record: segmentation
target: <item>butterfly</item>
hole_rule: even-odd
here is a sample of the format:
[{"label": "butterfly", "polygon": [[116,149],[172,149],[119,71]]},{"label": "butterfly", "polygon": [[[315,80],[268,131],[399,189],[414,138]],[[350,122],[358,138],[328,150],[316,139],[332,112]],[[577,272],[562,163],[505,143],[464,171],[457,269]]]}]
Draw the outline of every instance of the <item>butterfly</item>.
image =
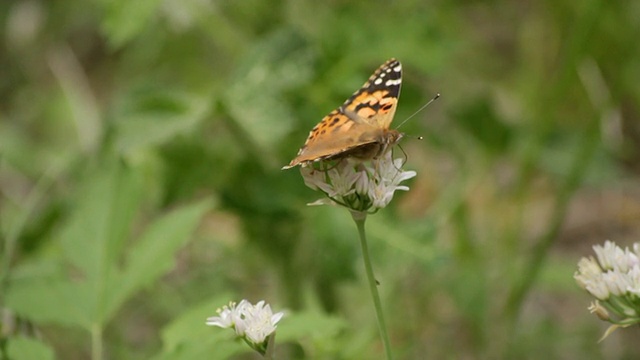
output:
[{"label": "butterfly", "polygon": [[328,114],[311,130],[307,139],[295,158],[282,169],[292,168],[298,165],[306,166],[315,162],[348,158],[355,158],[363,161],[377,158],[384,154],[405,135],[401,132],[389,128],[395,114],[402,81],[402,64],[397,60],[393,58],[387,61],[374,72],[365,84],[339,107]]}]

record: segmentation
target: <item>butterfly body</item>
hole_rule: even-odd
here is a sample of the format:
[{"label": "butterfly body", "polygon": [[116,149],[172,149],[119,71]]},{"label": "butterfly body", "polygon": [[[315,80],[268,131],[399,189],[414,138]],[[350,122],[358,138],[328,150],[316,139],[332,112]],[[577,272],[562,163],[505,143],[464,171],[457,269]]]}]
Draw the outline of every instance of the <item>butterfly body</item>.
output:
[{"label": "butterfly body", "polygon": [[402,79],[402,68],[400,62],[395,59],[390,59],[377,69],[367,82],[338,108],[334,110],[322,119],[311,131],[305,143],[299,151],[297,155],[284,169],[300,165],[305,166],[316,161],[335,160],[349,157],[361,160],[366,160],[379,157],[385,153],[402,138],[403,134],[396,130],[389,128],[396,110]]}]

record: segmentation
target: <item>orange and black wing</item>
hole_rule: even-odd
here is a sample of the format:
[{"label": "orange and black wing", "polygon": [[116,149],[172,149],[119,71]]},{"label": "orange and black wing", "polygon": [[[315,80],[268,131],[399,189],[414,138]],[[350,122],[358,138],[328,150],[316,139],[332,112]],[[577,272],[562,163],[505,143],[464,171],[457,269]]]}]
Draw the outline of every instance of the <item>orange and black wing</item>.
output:
[{"label": "orange and black wing", "polygon": [[364,85],[349,98],[344,104],[327,115],[312,129],[305,143],[299,151],[297,156],[284,169],[309,162],[327,159],[348,151],[356,147],[376,142],[383,131],[388,129],[393,119],[396,109],[402,81],[402,67],[399,61],[395,59],[390,59],[377,69]]}]

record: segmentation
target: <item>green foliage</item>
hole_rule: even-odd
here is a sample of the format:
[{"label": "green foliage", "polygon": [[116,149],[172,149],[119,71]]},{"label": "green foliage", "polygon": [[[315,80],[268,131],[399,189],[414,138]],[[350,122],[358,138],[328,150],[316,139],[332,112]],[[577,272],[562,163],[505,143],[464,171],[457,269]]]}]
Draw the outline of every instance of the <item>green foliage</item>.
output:
[{"label": "green foliage", "polygon": [[124,154],[132,155],[159,144],[163,143],[179,134],[188,133],[193,130],[196,126],[206,115],[209,109],[209,98],[200,95],[155,88],[136,89],[124,95],[122,102],[118,108],[117,113],[113,114],[116,148]]},{"label": "green foliage", "polygon": [[239,353],[248,352],[249,348],[237,341],[233,341],[232,331],[202,326],[194,326],[194,324],[203,325],[206,318],[215,315],[215,308],[211,304],[226,304],[232,297],[232,293],[223,293],[200,304],[193,305],[192,308],[166,326],[162,331],[163,347],[162,352],[157,359],[211,358],[218,359],[224,359]]},{"label": "green foliage", "polygon": [[138,36],[152,21],[159,8],[161,1],[157,0],[146,0],[133,2],[118,0],[105,0],[100,2],[104,15],[102,23],[102,29],[112,48],[120,48]]},{"label": "green foliage", "polygon": [[211,206],[208,199],[194,204],[180,207],[152,221],[132,244],[127,244],[132,222],[140,205],[141,185],[140,177],[131,169],[112,159],[107,159],[102,167],[88,173],[71,204],[72,211],[52,241],[60,246],[59,250],[48,256],[56,263],[55,271],[45,272],[21,271],[20,266],[15,269],[15,278],[10,280],[10,290],[5,296],[6,305],[19,316],[41,323],[54,323],[70,326],[79,326],[92,333],[103,329],[126,300],[173,267],[175,252],[184,245],[198,224],[203,214]]},{"label": "green foliage", "polygon": [[0,3],[0,195],[0,359],[92,358],[140,359],[250,358],[251,352],[227,330],[204,326],[205,319],[231,300],[265,300],[277,311],[288,309],[275,338],[282,358],[379,358],[381,348],[361,264],[356,227],[343,209],[305,207],[320,195],[306,188],[296,170],[280,170],[294,155],[313,126],[361,85],[373,69],[392,56],[403,61],[404,82],[395,125],[439,92],[443,97],[402,126],[405,133],[424,136],[426,141],[402,140],[407,169],[418,171],[409,192],[398,194],[391,205],[366,221],[373,261],[396,358],[632,358],[640,356],[630,328],[615,332],[601,345],[599,322],[587,312],[589,298],[578,291],[571,278],[579,258],[590,252],[589,246],[609,238],[623,246],[638,239],[637,210],[640,91],[637,6],[634,2],[560,1],[551,3],[485,2],[363,2],[147,0],[47,1],[7,1]]},{"label": "green foliage", "polygon": [[52,349],[41,342],[30,338],[16,337],[9,342],[7,349],[7,356],[11,359],[38,360],[46,360],[55,359]]}]

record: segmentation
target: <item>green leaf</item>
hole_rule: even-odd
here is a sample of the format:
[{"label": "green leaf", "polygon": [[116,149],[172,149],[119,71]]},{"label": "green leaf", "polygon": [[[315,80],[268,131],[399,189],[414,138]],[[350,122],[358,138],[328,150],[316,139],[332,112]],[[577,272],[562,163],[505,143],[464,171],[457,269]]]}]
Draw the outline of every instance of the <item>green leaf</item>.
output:
[{"label": "green leaf", "polygon": [[164,351],[153,358],[157,360],[182,359],[197,359],[226,360],[237,354],[252,352],[249,346],[239,340],[234,338],[233,334],[233,330],[225,329],[217,329],[227,331],[216,331],[216,329],[209,329],[209,334],[205,337],[197,337],[191,338],[189,342],[183,344],[179,347],[175,348],[170,351]]},{"label": "green leaf", "polygon": [[116,115],[116,127],[117,131],[116,144],[118,150],[126,154],[155,145],[160,144],[175,136],[189,131],[204,118],[210,107],[210,100],[208,96],[201,96],[194,94],[175,91],[168,91],[164,89],[139,89],[125,94],[124,101]]},{"label": "green leaf", "polygon": [[125,269],[114,279],[108,298],[106,316],[110,317],[127,298],[144,286],[154,281],[174,266],[174,253],[189,240],[191,235],[198,225],[203,215],[211,206],[211,199],[206,199],[197,203],[181,207],[161,217],[151,224],[138,241],[132,247],[127,257]]},{"label": "green leaf", "polygon": [[234,330],[208,326],[205,324],[208,317],[217,315],[216,310],[230,301],[239,301],[230,293],[224,293],[193,307],[168,325],[162,330],[163,350],[156,358],[161,359],[178,359],[182,358],[197,359],[201,358],[214,359],[226,359],[233,355],[244,352],[248,352],[250,348],[245,344],[236,340]]},{"label": "green leaf", "polygon": [[79,326],[89,329],[91,322],[88,306],[89,302],[87,288],[83,283],[74,283],[61,279],[29,279],[21,281],[12,282],[11,291],[7,292],[6,299],[7,306],[17,313],[36,322],[48,323],[56,323],[64,325]]},{"label": "green leaf", "polygon": [[75,209],[60,234],[61,241],[65,258],[73,265],[79,276],[74,282],[81,294],[88,295],[81,299],[87,302],[77,305],[88,312],[83,318],[90,319],[89,324],[104,323],[107,294],[112,292],[112,278],[116,275],[117,265],[135,213],[138,209],[141,193],[139,180],[133,172],[115,159],[105,160],[102,167],[86,179],[79,192]]},{"label": "green leaf", "polygon": [[253,50],[243,61],[238,68],[231,85],[225,93],[224,103],[230,113],[254,144],[260,150],[260,154],[268,154],[292,127],[296,121],[290,108],[282,98],[285,91],[292,90],[309,80],[312,74],[312,53],[305,41],[295,30],[285,29],[269,36],[255,46]]},{"label": "green leaf", "polygon": [[73,266],[74,276],[70,279],[60,277],[59,273],[47,279],[30,277],[13,280],[11,291],[7,295],[7,304],[17,312],[38,321],[82,326],[89,331],[95,324],[104,325],[125,301],[143,286],[152,282],[173,266],[175,251],[185,244],[196,227],[205,211],[210,208],[211,201],[207,199],[172,211],[155,220],[132,246],[123,270],[119,269],[123,248],[135,211],[139,205],[140,182],[135,174],[117,162],[112,162],[88,178],[79,194],[77,207],[60,233],[64,256]]},{"label": "green leaf", "polygon": [[217,310],[231,301],[240,301],[229,292],[225,292],[214,297],[198,305],[194,305],[190,309],[163,328],[162,332],[163,346],[164,350],[172,351],[180,346],[194,337],[200,337],[204,335],[210,335],[212,327],[205,325],[206,319],[213,316],[217,316]]},{"label": "green leaf", "polygon": [[91,281],[104,280],[107,265],[115,263],[127,237],[134,215],[138,208],[141,194],[141,184],[138,178],[130,170],[114,160],[106,162],[99,170],[86,179],[78,194],[75,209],[60,234],[61,241],[66,258]]},{"label": "green leaf", "polygon": [[121,0],[103,0],[105,15],[102,24],[102,29],[109,41],[112,48],[117,48],[121,47],[138,35],[148,24],[161,3],[161,0],[139,0],[135,1]]},{"label": "green leaf", "polygon": [[7,344],[7,354],[9,359],[30,360],[42,360],[55,359],[54,352],[50,347],[43,343],[34,339],[22,337],[13,337],[15,338],[10,338]]},{"label": "green leaf", "polygon": [[302,312],[298,313],[285,313],[284,317],[278,324],[276,332],[276,342],[293,341],[309,337],[316,341],[321,339],[326,340],[333,338],[346,328],[347,324],[345,320],[337,317],[324,315],[318,312]]}]

